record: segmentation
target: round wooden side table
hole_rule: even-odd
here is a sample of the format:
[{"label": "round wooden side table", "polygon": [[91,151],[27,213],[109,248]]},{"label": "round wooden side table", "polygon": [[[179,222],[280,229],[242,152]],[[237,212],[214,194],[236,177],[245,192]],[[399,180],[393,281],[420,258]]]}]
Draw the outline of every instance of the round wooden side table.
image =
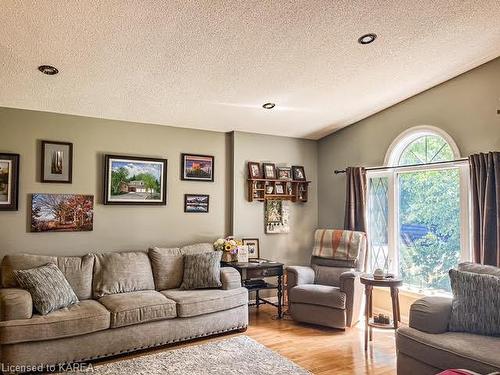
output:
[{"label": "round wooden side table", "polygon": [[[401,320],[400,316],[399,299],[399,288],[402,284],[402,279],[398,278],[386,278],[379,280],[374,279],[373,275],[365,274],[360,277],[361,283],[365,285],[365,293],[366,297],[365,308],[365,352],[368,348],[368,342],[372,340],[372,328],[392,329],[396,330],[398,328],[398,324]],[[374,286],[377,287],[386,287],[390,288],[392,301],[393,323],[388,325],[371,321],[372,313],[372,291]]]}]

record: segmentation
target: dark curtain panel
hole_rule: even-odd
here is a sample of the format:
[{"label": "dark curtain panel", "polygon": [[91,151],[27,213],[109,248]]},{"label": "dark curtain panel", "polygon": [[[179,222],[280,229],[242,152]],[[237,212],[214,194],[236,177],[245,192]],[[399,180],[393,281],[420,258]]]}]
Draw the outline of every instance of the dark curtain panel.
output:
[{"label": "dark curtain panel", "polygon": [[346,175],[347,179],[346,184],[346,199],[345,208],[344,229],[358,231],[366,232],[366,219],[365,215],[366,205],[366,188],[367,190],[366,173],[365,168],[361,167],[348,167],[346,170]]},{"label": "dark curtain panel", "polygon": [[473,234],[473,256],[476,263],[492,265],[500,267],[500,152],[490,152],[486,154],[482,153],[469,156],[471,185]]}]

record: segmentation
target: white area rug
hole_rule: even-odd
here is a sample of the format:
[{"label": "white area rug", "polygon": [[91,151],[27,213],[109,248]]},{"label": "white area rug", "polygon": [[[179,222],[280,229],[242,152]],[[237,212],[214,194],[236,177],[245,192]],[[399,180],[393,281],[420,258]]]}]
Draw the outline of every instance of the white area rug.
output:
[{"label": "white area rug", "polygon": [[107,364],[94,366],[92,370],[81,372],[70,372],[70,374],[121,375],[129,374],[144,375],[175,374],[188,375],[220,374],[227,375],[237,374],[248,375],[274,375],[279,374],[296,375],[305,375],[310,373],[277,353],[269,349],[247,336],[240,336],[206,344],[177,349]]}]

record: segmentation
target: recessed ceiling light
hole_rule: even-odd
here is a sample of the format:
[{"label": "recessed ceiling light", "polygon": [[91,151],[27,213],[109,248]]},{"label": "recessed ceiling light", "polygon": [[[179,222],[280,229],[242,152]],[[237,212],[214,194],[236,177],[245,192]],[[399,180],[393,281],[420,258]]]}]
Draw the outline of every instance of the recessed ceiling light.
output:
[{"label": "recessed ceiling light", "polygon": [[377,37],[377,35],[373,33],[369,33],[369,34],[362,35],[362,36],[358,38],[358,43],[363,44],[363,45],[372,43]]},{"label": "recessed ceiling light", "polygon": [[263,107],[265,109],[273,109],[275,107],[275,103],[269,103],[271,102],[263,104],[262,108]]},{"label": "recessed ceiling light", "polygon": [[58,69],[52,66],[48,65],[42,65],[38,67],[38,70],[43,73],[49,75],[55,75],[59,72]]}]

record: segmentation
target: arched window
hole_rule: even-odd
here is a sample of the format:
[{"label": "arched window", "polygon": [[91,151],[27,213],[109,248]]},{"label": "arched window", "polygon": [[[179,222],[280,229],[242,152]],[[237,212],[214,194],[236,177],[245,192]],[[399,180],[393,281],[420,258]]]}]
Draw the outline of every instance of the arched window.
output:
[{"label": "arched window", "polygon": [[419,126],[406,131],[396,138],[389,148],[385,161],[388,168],[380,170],[368,172],[368,235],[370,247],[370,262],[372,269],[381,268],[402,276],[405,286],[420,292],[449,292],[450,288],[448,274],[448,270],[456,266],[458,261],[470,259],[468,208],[468,169],[465,161],[455,161],[461,157],[458,148],[450,136],[438,128],[427,126]]}]

